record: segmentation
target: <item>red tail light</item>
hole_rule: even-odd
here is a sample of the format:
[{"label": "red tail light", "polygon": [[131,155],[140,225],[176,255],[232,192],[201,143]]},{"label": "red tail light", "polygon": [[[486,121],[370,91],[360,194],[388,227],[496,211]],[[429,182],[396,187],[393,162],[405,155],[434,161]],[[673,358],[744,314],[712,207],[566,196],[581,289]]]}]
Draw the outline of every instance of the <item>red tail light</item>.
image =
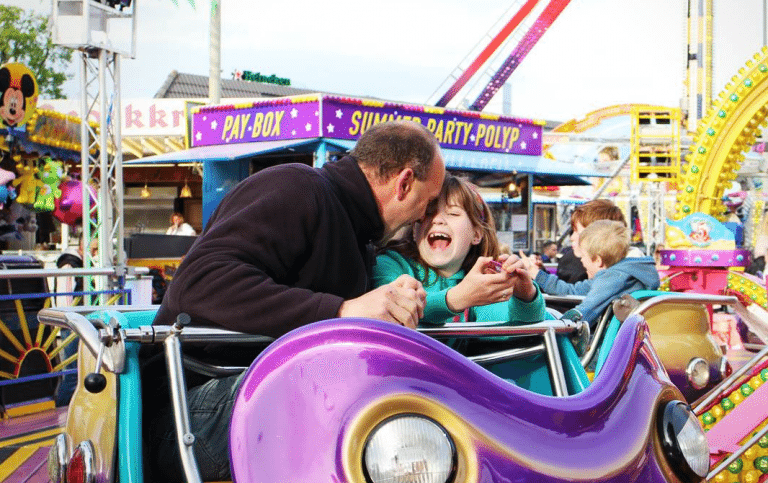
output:
[{"label": "red tail light", "polygon": [[66,472],[67,476],[67,483],[94,483],[95,479],[93,469],[93,447],[90,441],[84,441],[79,444],[71,456]]}]

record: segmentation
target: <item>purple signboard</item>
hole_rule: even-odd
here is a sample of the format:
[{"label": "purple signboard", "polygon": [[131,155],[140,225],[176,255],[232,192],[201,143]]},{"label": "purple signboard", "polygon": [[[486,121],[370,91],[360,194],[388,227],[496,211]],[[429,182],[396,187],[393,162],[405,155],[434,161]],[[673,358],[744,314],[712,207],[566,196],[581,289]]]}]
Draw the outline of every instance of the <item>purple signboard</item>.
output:
[{"label": "purple signboard", "polygon": [[193,146],[202,146],[235,143],[298,139],[320,137],[349,140],[355,140],[370,127],[381,122],[403,119],[421,123],[434,133],[443,148],[518,154],[536,156],[541,154],[542,123],[533,121],[470,111],[457,111],[429,106],[408,105],[379,101],[315,95],[259,101],[242,105],[202,107],[194,111],[191,136]]},{"label": "purple signboard", "polygon": [[238,105],[202,107],[193,112],[191,140],[194,147],[237,143],[312,138],[321,136],[320,123],[319,100],[318,96],[301,96],[303,97],[281,98]]}]

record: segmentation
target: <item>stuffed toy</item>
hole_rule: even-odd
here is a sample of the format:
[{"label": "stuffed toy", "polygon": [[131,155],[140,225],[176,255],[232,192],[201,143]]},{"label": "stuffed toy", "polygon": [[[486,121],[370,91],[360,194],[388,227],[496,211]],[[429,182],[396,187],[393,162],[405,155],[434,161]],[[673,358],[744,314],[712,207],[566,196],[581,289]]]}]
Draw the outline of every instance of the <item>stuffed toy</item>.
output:
[{"label": "stuffed toy", "polygon": [[0,188],[0,209],[4,208],[6,203],[16,199],[16,192],[14,186],[2,185]]},{"label": "stuffed toy", "polygon": [[13,172],[2,169],[0,169],[0,210],[4,207],[5,203],[9,202],[11,200],[15,199],[16,195],[15,190],[12,186],[8,186],[8,182],[9,183],[14,180],[16,176]]},{"label": "stuffed toy", "polygon": [[61,192],[59,185],[64,175],[63,163],[58,161],[53,161],[48,157],[40,174],[40,180],[42,184],[38,190],[36,199],[34,203],[34,210],[41,212],[54,211],[55,207],[55,198],[61,197]]},{"label": "stuffed toy", "polygon": [[35,175],[39,171],[37,167],[32,167],[22,163],[18,163],[16,167],[19,173],[16,179],[12,181],[13,186],[19,187],[16,201],[22,204],[33,205],[36,199],[37,189],[43,185],[43,182],[38,179]]},{"label": "stuffed toy", "polygon": [[12,128],[25,124],[35,112],[39,94],[38,87],[34,75],[25,65],[18,63],[8,63],[0,66],[0,124]]}]

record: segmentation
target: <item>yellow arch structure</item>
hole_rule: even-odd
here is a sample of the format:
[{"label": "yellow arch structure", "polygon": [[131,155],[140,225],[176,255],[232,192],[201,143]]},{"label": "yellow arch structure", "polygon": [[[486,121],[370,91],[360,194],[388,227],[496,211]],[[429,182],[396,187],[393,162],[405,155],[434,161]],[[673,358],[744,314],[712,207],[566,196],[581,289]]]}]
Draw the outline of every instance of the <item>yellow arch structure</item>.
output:
[{"label": "yellow arch structure", "polygon": [[[705,118],[699,123],[691,150],[686,159],[678,189],[675,219],[680,219],[693,212],[703,212],[725,222],[726,208],[721,201],[725,191],[736,177],[745,153],[755,141],[761,126],[765,126],[768,113],[768,47],[763,47],[731,80],[720,94]],[[766,297],[766,288],[738,272],[732,271],[728,277],[727,290],[742,296],[768,311],[768,301]],[[668,290],[668,278],[661,283]]]},{"label": "yellow arch structure", "polygon": [[680,219],[694,212],[702,212],[724,221],[725,207],[722,202],[724,191],[736,177],[740,165],[744,158],[744,154],[754,142],[761,126],[765,124],[768,113],[768,47],[764,47],[729,82],[706,116],[699,124],[690,153],[686,157],[686,163],[678,191],[675,219]]}]

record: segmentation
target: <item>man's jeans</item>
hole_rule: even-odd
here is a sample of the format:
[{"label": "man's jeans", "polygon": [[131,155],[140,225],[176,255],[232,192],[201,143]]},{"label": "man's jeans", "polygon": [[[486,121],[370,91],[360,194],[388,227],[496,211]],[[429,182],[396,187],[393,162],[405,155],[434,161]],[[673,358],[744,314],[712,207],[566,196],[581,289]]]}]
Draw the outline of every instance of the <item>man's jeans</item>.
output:
[{"label": "man's jeans", "polygon": [[[228,430],[235,398],[245,373],[211,380],[187,392],[191,429],[195,437],[194,452],[203,481],[214,481],[231,480],[228,443]],[[172,407],[168,406],[159,413],[152,421],[149,430],[150,439],[149,444],[148,461],[153,481],[185,481],[181,464]]]}]

